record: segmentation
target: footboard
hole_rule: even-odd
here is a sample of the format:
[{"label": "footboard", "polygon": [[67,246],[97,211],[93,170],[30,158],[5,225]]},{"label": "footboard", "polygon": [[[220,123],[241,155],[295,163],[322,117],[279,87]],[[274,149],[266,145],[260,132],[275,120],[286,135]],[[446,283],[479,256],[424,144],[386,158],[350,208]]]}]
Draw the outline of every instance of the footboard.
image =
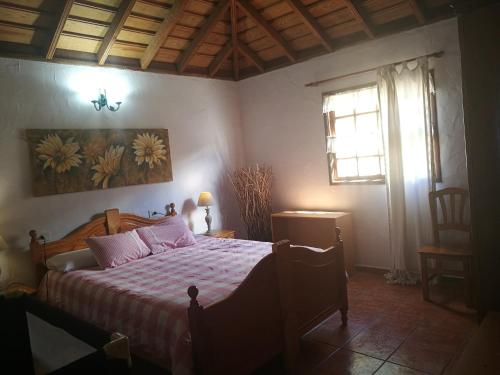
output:
[{"label": "footboard", "polygon": [[289,241],[285,240],[274,244],[273,251],[276,257],[281,306],[284,315],[285,359],[288,370],[293,373],[299,351],[299,343],[300,337],[339,309],[343,325],[347,324],[347,311],[348,307],[346,279],[343,251],[343,244],[340,237],[340,229],[336,228],[337,243],[332,247],[320,252],[304,247],[291,247]]},{"label": "footboard", "polygon": [[258,263],[239,287],[226,299],[205,307],[200,306],[197,301],[198,290],[194,285],[189,288],[188,293],[191,298],[190,306],[188,310],[194,362],[197,374],[249,374],[281,352],[284,348],[282,319],[279,300],[278,284],[276,274],[275,254],[269,254]]}]

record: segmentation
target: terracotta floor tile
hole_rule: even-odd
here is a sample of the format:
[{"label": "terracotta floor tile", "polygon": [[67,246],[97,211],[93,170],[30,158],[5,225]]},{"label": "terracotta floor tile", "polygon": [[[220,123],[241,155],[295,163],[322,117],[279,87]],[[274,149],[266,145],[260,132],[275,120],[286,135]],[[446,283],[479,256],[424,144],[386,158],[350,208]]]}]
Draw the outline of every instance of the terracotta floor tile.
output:
[{"label": "terracotta floor tile", "polygon": [[[406,286],[390,285],[386,283],[382,273],[359,271],[350,276],[348,286],[349,306],[347,327],[342,327],[339,312],[334,315],[304,336],[299,370],[301,374],[371,374],[380,367],[378,374],[440,374],[461,345],[466,341],[477,328],[474,316],[466,312],[458,313],[433,303],[423,302],[420,286]],[[433,292],[442,293],[447,299],[448,307],[451,300],[460,301],[461,288],[455,289],[451,282],[446,281],[443,288],[433,287]],[[258,375],[285,374],[282,361],[278,359],[264,367]],[[388,362],[381,367],[383,360],[388,357]]]},{"label": "terracotta floor tile", "polygon": [[407,341],[409,345],[419,346],[444,352],[454,353],[462,347],[466,339],[466,335],[441,328],[418,327],[409,337]]},{"label": "terracotta floor tile", "polygon": [[331,356],[316,369],[312,373],[319,375],[359,375],[372,374],[382,365],[383,361],[361,354],[344,349],[340,349]]},{"label": "terracotta floor tile", "polygon": [[397,364],[387,362],[383,364],[383,365],[376,373],[376,375],[425,375],[426,373],[416,370],[411,369],[407,367],[401,366]]},{"label": "terracotta floor tile", "polygon": [[319,342],[306,340],[301,341],[299,364],[298,365],[299,371],[304,372],[304,370],[311,369],[316,367],[338,349],[337,347]]},{"label": "terracotta floor tile", "polygon": [[416,345],[410,341],[405,341],[394,354],[389,357],[388,361],[431,374],[436,375],[440,374],[453,356],[451,353],[439,351],[435,349]]},{"label": "terracotta floor tile", "polygon": [[369,328],[364,330],[353,338],[345,347],[350,350],[384,360],[387,359],[403,342],[406,336],[396,334],[388,329],[381,329]]},{"label": "terracotta floor tile", "polygon": [[342,326],[340,319],[339,314],[337,313],[320,325],[308,333],[304,337],[305,340],[311,340],[328,344],[339,347],[342,346],[350,340],[363,329],[365,325],[356,321],[350,320],[346,326]]}]

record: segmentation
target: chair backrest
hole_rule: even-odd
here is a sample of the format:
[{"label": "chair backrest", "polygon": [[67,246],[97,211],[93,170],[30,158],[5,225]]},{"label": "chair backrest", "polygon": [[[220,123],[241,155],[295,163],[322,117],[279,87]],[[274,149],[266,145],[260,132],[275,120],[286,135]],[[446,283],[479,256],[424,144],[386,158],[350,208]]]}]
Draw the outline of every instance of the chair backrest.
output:
[{"label": "chair backrest", "polygon": [[[446,188],[438,191],[431,191],[429,194],[429,201],[430,205],[434,240],[436,244],[440,243],[439,231],[455,230],[470,233],[470,225],[465,222],[465,210],[466,204],[469,194],[467,190],[460,188]],[[438,201],[439,203],[440,211],[438,208]]]}]

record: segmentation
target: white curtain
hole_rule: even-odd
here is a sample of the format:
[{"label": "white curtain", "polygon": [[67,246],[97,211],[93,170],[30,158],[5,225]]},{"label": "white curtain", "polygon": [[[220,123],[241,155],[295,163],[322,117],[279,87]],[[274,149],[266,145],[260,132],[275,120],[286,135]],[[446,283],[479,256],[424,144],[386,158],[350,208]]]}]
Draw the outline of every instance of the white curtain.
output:
[{"label": "white curtain", "polygon": [[417,250],[422,244],[430,242],[431,232],[430,210],[428,200],[428,193],[431,188],[432,149],[430,140],[429,72],[426,58],[396,66],[386,66],[378,70],[378,83],[381,121],[383,133],[385,153],[387,194],[389,217],[390,245],[392,264],[392,271],[386,275],[388,282],[402,284],[415,284],[418,278],[409,270],[416,268]]}]

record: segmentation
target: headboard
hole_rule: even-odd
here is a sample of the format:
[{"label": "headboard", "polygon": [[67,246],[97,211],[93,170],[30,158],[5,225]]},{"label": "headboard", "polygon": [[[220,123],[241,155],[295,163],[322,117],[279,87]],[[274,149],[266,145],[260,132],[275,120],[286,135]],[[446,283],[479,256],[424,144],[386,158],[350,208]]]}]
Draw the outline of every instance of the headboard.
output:
[{"label": "headboard", "polygon": [[96,216],[89,222],[80,226],[62,239],[49,242],[41,241],[36,231],[32,229],[29,233],[31,239],[30,244],[31,258],[36,267],[37,277],[39,282],[46,271],[45,263],[47,259],[56,255],[89,247],[87,246],[85,239],[91,236],[103,236],[131,230],[137,228],[151,225],[161,223],[169,219],[168,217],[177,215],[174,203],[170,203],[166,216],[158,219],[151,219],[127,213],[120,213],[118,209],[108,209],[102,214]]}]

